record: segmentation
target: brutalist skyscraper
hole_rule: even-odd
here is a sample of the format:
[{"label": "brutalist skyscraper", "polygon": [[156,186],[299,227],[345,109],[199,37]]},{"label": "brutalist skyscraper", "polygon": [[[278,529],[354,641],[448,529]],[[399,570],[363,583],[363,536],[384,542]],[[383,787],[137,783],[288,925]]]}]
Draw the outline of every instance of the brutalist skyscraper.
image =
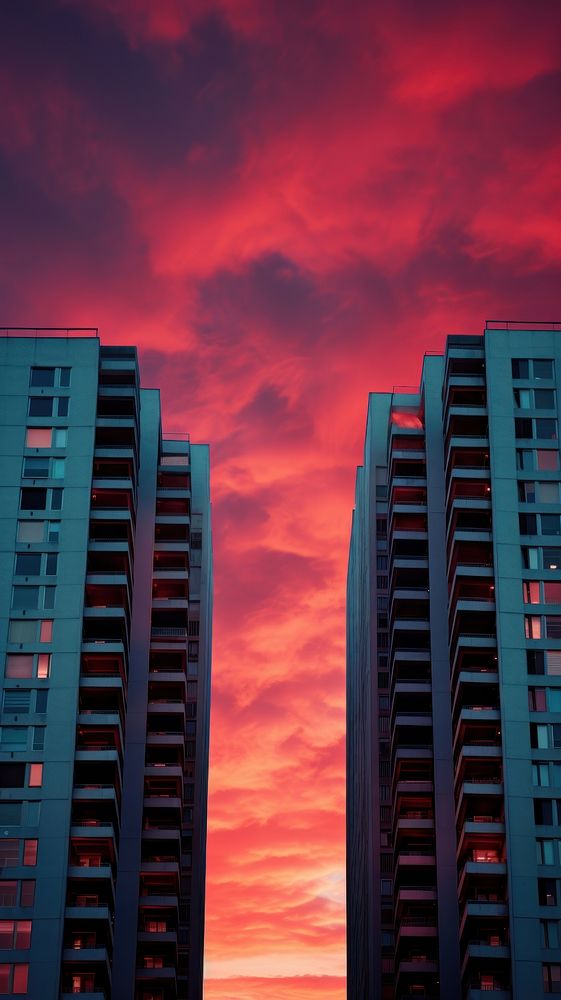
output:
[{"label": "brutalist skyscraper", "polygon": [[92,1000],[198,1000],[202,995],[202,968],[211,652],[212,580],[208,449],[161,435],[159,392],[140,388],[136,348],[101,346],[94,331],[38,332],[34,335],[4,336],[0,342],[0,650],[2,663],[0,741],[0,994],[57,1000],[84,993]]},{"label": "brutalist skyscraper", "polygon": [[449,336],[444,356],[425,356],[419,391],[372,394],[369,402],[364,464],[358,469],[348,576],[348,746],[348,979],[350,1000],[428,997],[443,1000],[525,1000],[561,992],[561,485],[559,426],[561,390],[561,325],[532,328],[514,323],[488,323],[483,336]]}]

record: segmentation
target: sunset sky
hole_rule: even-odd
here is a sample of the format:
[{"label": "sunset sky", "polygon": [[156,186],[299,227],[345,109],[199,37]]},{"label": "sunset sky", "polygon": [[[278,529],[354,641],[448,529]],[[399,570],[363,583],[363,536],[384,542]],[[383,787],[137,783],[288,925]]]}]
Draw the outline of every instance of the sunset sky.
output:
[{"label": "sunset sky", "polygon": [[95,325],[104,343],[138,344],[144,385],[161,387],[166,428],[211,444],[215,557],[215,611],[206,944],[206,1000],[341,1000],[345,995],[344,832],[344,609],[346,563],[356,464],[360,462],[367,392],[417,382],[424,350],[439,350],[447,332],[480,332],[487,318],[561,320],[561,4],[553,0],[59,0],[4,0],[0,5],[0,324],[5,325]]}]

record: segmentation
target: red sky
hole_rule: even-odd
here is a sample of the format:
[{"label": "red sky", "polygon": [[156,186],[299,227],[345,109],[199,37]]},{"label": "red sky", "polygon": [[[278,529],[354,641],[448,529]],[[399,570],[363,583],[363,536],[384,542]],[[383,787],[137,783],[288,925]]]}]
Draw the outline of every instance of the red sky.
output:
[{"label": "red sky", "polygon": [[486,318],[561,319],[561,7],[551,0],[363,0],[10,0],[0,5],[0,190],[3,194],[0,263],[1,322],[6,325],[97,325],[105,343],[137,343],[145,385],[161,385],[166,427],[212,443],[215,550],[215,625],[207,911],[206,1000],[343,1000],[344,984],[344,614],[346,558],[356,463],[360,461],[367,391],[417,382],[423,350],[440,349],[446,332],[480,332]]}]

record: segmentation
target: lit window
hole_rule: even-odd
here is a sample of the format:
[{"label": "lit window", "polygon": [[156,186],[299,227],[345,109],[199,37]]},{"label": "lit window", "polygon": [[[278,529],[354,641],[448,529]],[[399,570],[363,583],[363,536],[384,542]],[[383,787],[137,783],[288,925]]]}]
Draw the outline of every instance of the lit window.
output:
[{"label": "lit window", "polygon": [[25,839],[24,843],[23,866],[36,866],[37,862],[37,857],[38,843],[37,839]]},{"label": "lit window", "polygon": [[14,964],[13,981],[13,994],[24,994],[28,992],[28,972],[29,968],[28,964]]},{"label": "lit window", "polygon": [[52,641],[53,629],[53,620],[43,620],[40,624],[40,643],[49,643]]},{"label": "lit window", "polygon": [[31,763],[29,770],[29,787],[41,787],[43,779],[43,763]]},{"label": "lit window", "polygon": [[6,658],[6,663],[5,676],[12,678],[29,678],[33,676],[33,655],[29,654],[8,654]]},{"label": "lit window", "polygon": [[52,428],[27,428],[25,446],[28,448],[50,448],[52,444]]}]

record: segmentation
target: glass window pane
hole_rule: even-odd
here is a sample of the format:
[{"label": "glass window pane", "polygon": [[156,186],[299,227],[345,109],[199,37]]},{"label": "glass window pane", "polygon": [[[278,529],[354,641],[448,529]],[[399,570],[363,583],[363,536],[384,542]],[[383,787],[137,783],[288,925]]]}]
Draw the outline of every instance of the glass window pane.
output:
[{"label": "glass window pane", "polygon": [[38,841],[35,839],[26,839],[24,842],[23,865],[28,866],[35,866],[37,862],[37,853]]},{"label": "glass window pane", "polygon": [[63,479],[65,474],[65,459],[52,459],[52,478],[57,479]]},{"label": "glass window pane", "polygon": [[24,458],[23,474],[23,478],[49,478],[49,458],[47,457],[42,458],[30,457]]},{"label": "glass window pane", "polygon": [[13,990],[14,994],[25,994],[28,990],[28,972],[29,968],[28,964],[18,964],[14,965],[13,982]]},{"label": "glass window pane", "polygon": [[559,483],[554,482],[550,483],[539,483],[539,498],[542,503],[559,503]]},{"label": "glass window pane", "polygon": [[34,905],[35,889],[35,880],[30,880],[26,879],[21,881],[20,905],[23,907],[31,907]]},{"label": "glass window pane", "polygon": [[40,591],[39,587],[27,586],[13,586],[12,591],[12,608],[17,609],[37,609],[39,606],[39,595]]},{"label": "glass window pane", "polygon": [[552,418],[536,418],[535,422],[536,428],[536,437],[549,440],[556,440],[558,435],[557,432],[557,421]]},{"label": "glass window pane", "polygon": [[548,547],[543,549],[543,564],[545,569],[558,569],[561,565],[561,548],[552,548]]},{"label": "glass window pane", "polygon": [[48,643],[52,641],[53,627],[53,620],[42,620],[40,627],[40,643]]},{"label": "glass window pane", "polygon": [[59,521],[49,521],[48,524],[48,530],[47,539],[50,543],[55,544],[59,542],[61,522]]},{"label": "glass window pane", "polygon": [[50,576],[55,576],[57,572],[57,567],[58,557],[56,553],[48,553],[46,557],[45,564],[45,575]]},{"label": "glass window pane", "polygon": [[45,526],[45,521],[39,520],[30,520],[28,521],[18,521],[17,541],[22,542],[42,542],[44,538]]},{"label": "glass window pane", "polygon": [[15,571],[15,575],[35,576],[40,575],[41,569],[41,553],[18,553],[16,556]]},{"label": "glass window pane", "polygon": [[534,392],[535,408],[544,409],[553,409],[555,406],[555,391],[552,389],[535,389]]},{"label": "glass window pane", "polygon": [[53,442],[53,447],[58,448],[62,448],[66,447],[67,441],[67,428],[54,429]]},{"label": "glass window pane", "polygon": [[546,581],[544,584],[544,594],[546,603],[561,603],[561,581]]},{"label": "glass window pane", "polygon": [[37,677],[40,679],[44,679],[50,677],[51,661],[51,654],[39,654],[38,658],[37,671]]},{"label": "glass window pane", "polygon": [[540,514],[541,524],[541,533],[545,535],[558,535],[561,531],[561,520],[559,514]]},{"label": "glass window pane", "polygon": [[51,510],[60,510],[62,507],[62,500],[63,490],[59,488],[53,488],[51,491]]},{"label": "glass window pane", "polygon": [[512,377],[515,379],[529,379],[529,363],[528,359],[520,359],[512,358]]},{"label": "glass window pane", "polygon": [[15,619],[10,621],[9,630],[9,642],[16,644],[23,644],[35,641],[37,633],[37,625],[36,621],[30,620],[19,620]]},{"label": "glass window pane", "polygon": [[69,397],[59,397],[58,400],[57,413],[59,417],[65,417],[68,415],[69,403]]},{"label": "glass window pane", "polygon": [[43,778],[43,763],[31,763],[29,770],[29,787],[41,787]]},{"label": "glass window pane", "polygon": [[37,417],[49,417],[53,415],[53,397],[41,396],[36,396],[29,399],[29,415]]},{"label": "glass window pane", "polygon": [[50,448],[52,439],[52,428],[27,428],[26,437],[26,447],[29,448],[33,447],[38,448]]},{"label": "glass window pane", "polygon": [[71,368],[67,367],[62,367],[60,370],[60,378],[59,383],[61,387],[70,387],[70,378]]},{"label": "glass window pane", "polygon": [[549,379],[553,378],[553,361],[549,359],[533,359],[533,377],[536,379]]},{"label": "glass window pane", "polygon": [[46,509],[47,499],[47,490],[43,488],[22,488],[20,494],[20,509],[25,510],[42,510]]},{"label": "glass window pane", "polygon": [[55,367],[32,367],[30,373],[30,386],[44,387],[53,386],[55,383]]},{"label": "glass window pane", "polygon": [[55,596],[56,588],[53,586],[46,586],[44,589],[44,596],[43,607],[50,610],[54,608],[55,604]]},{"label": "glass window pane", "polygon": [[15,948],[24,950],[29,949],[31,941],[31,936],[32,922],[29,920],[18,920],[16,923]]},{"label": "glass window pane", "polygon": [[559,454],[557,450],[553,449],[538,449],[537,454],[537,468],[541,471],[556,471],[559,467]]}]

